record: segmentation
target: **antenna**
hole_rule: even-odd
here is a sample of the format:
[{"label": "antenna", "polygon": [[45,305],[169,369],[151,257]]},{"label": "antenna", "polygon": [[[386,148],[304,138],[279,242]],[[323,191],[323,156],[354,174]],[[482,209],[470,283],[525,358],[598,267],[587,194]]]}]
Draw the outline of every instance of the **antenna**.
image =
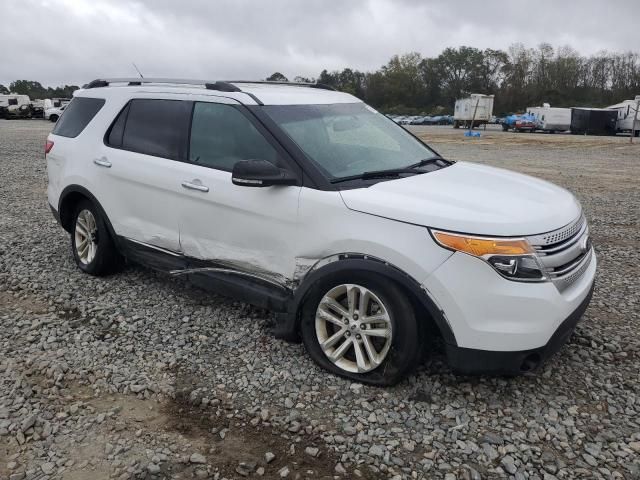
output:
[{"label": "antenna", "polygon": [[132,62],[132,64],[137,72],[139,74],[140,78],[144,79],[144,77],[134,62]]}]

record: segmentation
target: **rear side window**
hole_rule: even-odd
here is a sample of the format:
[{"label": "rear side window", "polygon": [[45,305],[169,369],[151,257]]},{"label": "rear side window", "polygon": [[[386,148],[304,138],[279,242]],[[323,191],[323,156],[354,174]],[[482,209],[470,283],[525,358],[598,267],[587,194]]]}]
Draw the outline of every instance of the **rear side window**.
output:
[{"label": "rear side window", "polygon": [[75,97],[64,110],[64,115],[61,116],[52,133],[56,135],[73,138],[78,136],[95,116],[105,103],[104,99],[84,97]]},{"label": "rear side window", "polygon": [[190,118],[193,103],[188,101],[151,99],[133,99],[121,113],[112,126],[106,141],[110,146],[144,154],[176,160],[184,160],[186,156]]},{"label": "rear side window", "polygon": [[13,106],[18,105],[18,100],[16,99],[9,99],[8,101],[8,105]]}]

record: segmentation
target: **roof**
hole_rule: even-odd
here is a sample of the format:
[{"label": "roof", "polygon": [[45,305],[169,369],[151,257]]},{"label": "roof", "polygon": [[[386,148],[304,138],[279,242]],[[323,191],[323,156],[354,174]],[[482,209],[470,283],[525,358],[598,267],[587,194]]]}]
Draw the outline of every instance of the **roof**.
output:
[{"label": "roof", "polygon": [[613,111],[612,109],[608,108],[604,108],[586,107],[573,107],[571,108],[576,110],[593,111]]},{"label": "roof", "polygon": [[79,95],[88,96],[87,92],[117,89],[119,91],[127,90],[137,92],[166,92],[170,89],[171,93],[201,94],[231,98],[248,105],[281,105],[314,104],[358,103],[362,101],[349,94],[336,91],[326,85],[309,83],[251,81],[216,81],[181,79],[150,78],[146,79],[136,78],[113,78],[95,80],[85,85]]},{"label": "roof", "polygon": [[637,104],[637,100],[625,100],[617,104],[607,107],[608,109],[612,109],[624,107],[630,106],[628,105],[634,106]]}]

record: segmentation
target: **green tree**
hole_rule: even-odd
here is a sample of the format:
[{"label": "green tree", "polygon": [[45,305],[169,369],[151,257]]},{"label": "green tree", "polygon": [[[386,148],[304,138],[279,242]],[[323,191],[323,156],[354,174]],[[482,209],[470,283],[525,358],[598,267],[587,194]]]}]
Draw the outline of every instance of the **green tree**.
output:
[{"label": "green tree", "polygon": [[18,94],[27,95],[32,99],[42,99],[47,97],[47,89],[43,87],[40,83],[36,81],[22,80],[16,80],[10,84],[9,88],[11,92],[14,92]]},{"label": "green tree", "polygon": [[279,72],[276,72],[265,79],[268,81],[287,82],[288,82],[288,78]]}]

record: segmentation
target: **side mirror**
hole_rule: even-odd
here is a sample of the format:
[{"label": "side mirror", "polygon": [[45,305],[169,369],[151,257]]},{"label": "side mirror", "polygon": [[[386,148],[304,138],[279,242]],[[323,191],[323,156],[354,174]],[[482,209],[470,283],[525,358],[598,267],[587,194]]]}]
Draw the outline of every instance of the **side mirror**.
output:
[{"label": "side mirror", "polygon": [[256,187],[264,187],[278,185],[297,185],[297,177],[287,170],[279,168],[272,163],[266,160],[244,160],[236,163],[233,168],[232,175],[232,183],[239,186]]}]

